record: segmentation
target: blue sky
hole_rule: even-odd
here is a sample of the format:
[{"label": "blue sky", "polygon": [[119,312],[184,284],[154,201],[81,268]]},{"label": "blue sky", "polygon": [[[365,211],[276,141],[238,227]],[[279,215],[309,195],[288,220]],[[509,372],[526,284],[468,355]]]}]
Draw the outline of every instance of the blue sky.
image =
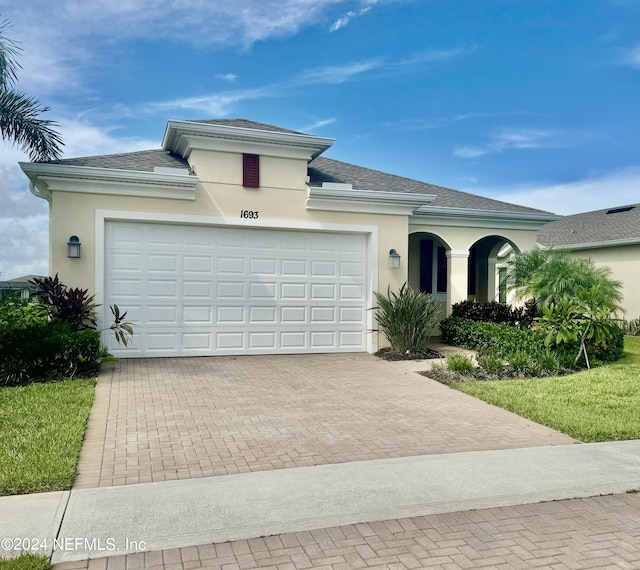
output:
[{"label": "blue sky", "polygon": [[[18,87],[52,108],[48,115],[59,122],[67,157],[159,148],[167,119],[246,118],[336,139],[326,156],[436,184],[565,214],[640,202],[640,2],[629,0],[177,0],[165,3],[146,0],[28,0],[0,0],[0,18],[12,21],[8,36],[23,43]],[[16,164],[27,157],[0,140],[0,280],[31,273],[47,273],[47,204],[28,193],[27,180]]]}]

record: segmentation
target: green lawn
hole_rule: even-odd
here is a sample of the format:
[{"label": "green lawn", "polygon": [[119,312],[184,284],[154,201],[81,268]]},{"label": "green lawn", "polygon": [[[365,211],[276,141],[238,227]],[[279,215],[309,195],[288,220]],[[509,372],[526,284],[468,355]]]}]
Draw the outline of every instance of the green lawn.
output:
[{"label": "green lawn", "polygon": [[625,337],[625,356],[617,362],[568,376],[525,380],[457,383],[451,386],[456,389],[587,442],[640,439],[640,337]]},{"label": "green lawn", "polygon": [[33,384],[23,387],[0,387],[0,495],[8,495],[68,489],[73,485],[77,472],[77,465],[94,393],[95,380],[79,380],[75,379],[58,382]]},{"label": "green lawn", "polygon": [[0,570],[48,570],[51,565],[47,556],[27,553],[14,558],[6,559],[0,558]]}]

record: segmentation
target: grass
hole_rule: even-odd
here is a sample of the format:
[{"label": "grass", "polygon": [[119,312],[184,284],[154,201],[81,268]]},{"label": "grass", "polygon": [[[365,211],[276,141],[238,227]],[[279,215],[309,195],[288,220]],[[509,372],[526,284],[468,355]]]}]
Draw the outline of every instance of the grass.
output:
[{"label": "grass", "polygon": [[30,553],[24,553],[17,557],[5,559],[0,558],[0,570],[47,570],[51,567],[48,556],[38,555]]},{"label": "grass", "polygon": [[482,382],[472,382],[452,384],[454,388],[583,441],[589,442],[640,439],[640,337],[625,337],[625,356],[617,362],[568,376],[537,379]]},{"label": "grass", "polygon": [[24,387],[0,387],[0,495],[8,495],[69,489],[75,480],[78,461],[94,393],[95,380],[74,379],[57,382],[32,384]]}]

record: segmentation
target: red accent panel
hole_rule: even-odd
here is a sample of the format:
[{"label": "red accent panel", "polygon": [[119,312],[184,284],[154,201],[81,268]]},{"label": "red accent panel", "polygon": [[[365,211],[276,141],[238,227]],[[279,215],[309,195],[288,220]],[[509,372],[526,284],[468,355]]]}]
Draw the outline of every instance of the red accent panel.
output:
[{"label": "red accent panel", "polygon": [[243,154],[243,187],[256,188],[260,187],[259,168],[259,155],[251,154]]}]

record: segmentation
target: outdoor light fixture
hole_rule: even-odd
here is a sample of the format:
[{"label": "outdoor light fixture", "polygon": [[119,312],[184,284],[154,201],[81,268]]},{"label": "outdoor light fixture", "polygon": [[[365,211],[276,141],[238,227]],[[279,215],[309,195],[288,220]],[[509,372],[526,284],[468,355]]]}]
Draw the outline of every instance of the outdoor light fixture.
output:
[{"label": "outdoor light fixture", "polygon": [[67,258],[81,258],[81,243],[78,237],[73,234],[69,239],[67,246]]},{"label": "outdoor light fixture", "polygon": [[389,251],[389,267],[392,268],[396,268],[400,267],[400,259],[401,257],[394,248]]}]

